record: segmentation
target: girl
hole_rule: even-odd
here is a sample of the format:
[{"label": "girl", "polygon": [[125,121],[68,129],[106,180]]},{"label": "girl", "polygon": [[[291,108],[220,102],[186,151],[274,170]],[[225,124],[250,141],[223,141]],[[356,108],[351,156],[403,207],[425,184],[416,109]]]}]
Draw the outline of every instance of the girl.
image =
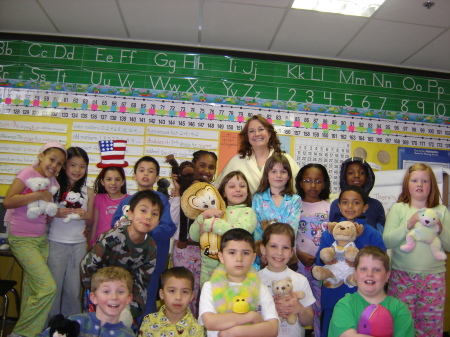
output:
[{"label": "girl", "polygon": [[100,234],[110,229],[113,216],[118,206],[123,199],[128,196],[127,193],[125,172],[122,167],[109,166],[103,169],[93,184],[95,196],[94,203],[94,221],[89,241],[89,248],[92,248]]},{"label": "girl", "polygon": [[[86,226],[91,226],[93,221],[94,193],[92,189],[86,186],[87,170],[89,162],[89,158],[86,152],[81,147],[70,147],[67,151],[68,157],[65,165],[59,174],[57,179],[60,185],[60,189],[56,200],[60,202],[64,200],[64,196],[70,191],[80,193],[84,201],[81,208],[68,208],[62,205],[57,214],[51,223],[49,235],[49,252],[48,265],[56,284],[57,291],[55,300],[49,314],[49,318],[59,313],[63,314],[65,317],[76,314],[81,312],[81,283],[79,277],[73,277],[72,272],[78,270],[81,261],[86,254],[86,240],[84,233]],[[64,222],[64,219],[71,214],[78,214],[81,219]]]},{"label": "girl", "polygon": [[418,210],[425,208],[431,208],[442,214],[439,225],[440,229],[438,234],[444,249],[450,252],[450,215],[448,209],[443,205],[439,204],[440,194],[435,176],[432,170],[428,165],[420,163],[413,165],[407,170],[403,181],[402,190],[397,203],[393,205],[388,214],[383,238],[387,248],[393,249],[391,276],[388,289],[388,295],[398,298],[408,306],[414,321],[416,336],[443,336],[443,312],[446,286],[445,281],[445,261],[439,261],[434,258],[428,245],[417,241],[415,249],[408,253],[402,251],[398,248],[406,242],[405,238],[408,231],[413,228],[418,221]]},{"label": "girl", "polygon": [[56,177],[66,160],[67,153],[63,145],[57,142],[51,142],[46,144],[40,149],[37,162],[19,172],[6,194],[3,205],[7,209],[15,209],[11,213],[9,242],[11,250],[23,269],[22,300],[20,317],[10,336],[14,337],[27,336],[37,336],[44,328],[45,322],[55,297],[56,287],[50,271],[47,265],[48,249],[48,243],[46,233],[47,215],[41,215],[36,219],[30,220],[27,216],[27,205],[38,200],[52,201],[53,197],[48,190],[39,191],[26,194],[26,187],[25,183],[28,179],[37,177],[46,178],[50,181],[48,188],[55,186],[59,187]]},{"label": "girl", "polygon": [[298,232],[296,242],[297,242],[296,251],[299,260],[297,272],[305,276],[308,280],[312,289],[316,301],[313,305],[314,315],[314,336],[320,337],[320,317],[321,311],[320,307],[321,289],[318,281],[313,278],[312,273],[312,269],[315,264],[315,257],[320,244],[320,240],[324,230],[324,223],[328,222],[328,217],[330,209],[330,203],[326,201],[329,197],[330,193],[330,180],[326,168],[320,164],[308,164],[301,168],[295,180],[298,193],[302,199],[302,209],[300,221],[300,228]]},{"label": "girl", "polygon": [[[274,298],[277,311],[280,317],[287,318],[288,315],[296,315],[298,320],[294,325],[289,324],[285,321],[279,323],[278,336],[288,336],[292,337],[305,336],[305,331],[304,326],[308,326],[312,324],[314,316],[312,306],[316,300],[313,295],[310,286],[306,277],[291,270],[287,265],[290,259],[295,253],[295,236],[293,228],[290,225],[282,223],[274,223],[267,227],[264,232],[261,249],[267,260],[267,267],[259,271],[259,276],[263,284],[273,291],[271,282],[285,280],[289,277],[292,282],[292,286],[286,298],[276,294]],[[304,291],[305,297],[300,300],[292,292]]]},{"label": "girl", "polygon": [[[201,180],[210,183],[214,180],[215,173],[216,173],[217,158],[216,153],[200,150],[193,153],[193,157],[192,162],[182,162],[177,168],[178,174],[172,176],[174,185],[173,196],[170,200],[172,220],[177,226],[177,231],[174,235],[174,244],[172,258],[173,266],[178,267],[187,267],[194,275],[194,297],[190,304],[190,309],[196,318],[198,314],[198,298],[200,291],[200,275],[201,253],[199,244],[191,240],[189,236],[189,229],[193,222],[193,220],[187,218],[181,209],[180,204],[180,198],[182,194],[190,185],[195,180]],[[172,164],[178,165],[176,162]]]},{"label": "girl", "polygon": [[[251,196],[246,178],[242,172],[238,171],[232,171],[224,177],[218,189],[220,193],[227,205],[225,217],[225,220],[221,219],[223,215],[222,210],[210,209],[205,211],[197,217],[190,229],[190,235],[191,239],[198,242],[200,238],[201,233],[211,231],[216,234],[221,235],[230,229],[235,228],[242,228],[246,230],[250,233],[254,232],[257,222],[256,215],[251,206]],[[201,270],[200,285],[209,280],[213,271],[219,264],[219,260],[215,260],[203,255],[201,257]]]},{"label": "girl", "polygon": [[[263,232],[262,221],[277,222],[282,222],[291,225],[296,235],[299,224],[302,202],[300,195],[294,194],[293,179],[291,168],[288,160],[282,153],[276,153],[268,159],[264,168],[263,177],[257,190],[253,198],[253,203],[252,207],[257,215],[258,223],[254,233],[255,241],[261,240]],[[259,270],[259,261],[256,261],[255,268]],[[262,263],[264,263],[264,257],[262,256]]]}]

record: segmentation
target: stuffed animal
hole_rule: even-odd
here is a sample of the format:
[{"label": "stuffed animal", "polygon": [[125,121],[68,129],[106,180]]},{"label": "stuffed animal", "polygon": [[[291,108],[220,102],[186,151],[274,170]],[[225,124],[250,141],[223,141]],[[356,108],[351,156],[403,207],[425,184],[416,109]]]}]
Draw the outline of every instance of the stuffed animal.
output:
[{"label": "stuffed animal", "polygon": [[[208,209],[217,209],[222,210],[225,218],[226,205],[217,189],[209,183],[202,182],[198,182],[191,185],[183,194],[181,198],[181,206],[183,211],[189,219],[194,219],[204,211]],[[218,253],[220,245],[220,238],[217,234],[210,232],[205,232],[201,229],[200,241],[199,241],[202,253],[204,255],[216,260],[218,259]]]},{"label": "stuffed animal", "polygon": [[49,321],[49,337],[75,337],[79,336],[80,330],[80,324],[76,321],[64,318],[64,317],[61,313],[51,317]]},{"label": "stuffed animal", "polygon": [[130,205],[124,205],[122,208],[123,215],[121,216],[119,220],[118,219],[114,225],[114,228],[121,227],[125,225],[129,225],[130,223],[128,216],[128,212],[130,208]]},{"label": "stuffed animal", "polygon": [[177,182],[180,187],[180,192],[181,194],[192,184],[194,180],[195,166],[193,162],[189,161],[183,161],[180,165],[176,160],[173,154],[169,154],[171,155],[166,156],[166,160],[172,167],[172,174],[177,175]]},{"label": "stuffed animal", "polygon": [[360,317],[357,329],[358,334],[369,335],[375,337],[392,337],[394,334],[393,319],[391,313],[386,308],[379,304],[369,304],[363,311]]},{"label": "stuffed animal", "polygon": [[324,281],[323,285],[328,288],[336,288],[340,286],[345,282],[350,287],[356,286],[356,283],[354,273],[354,267],[350,267],[345,260],[353,263],[359,250],[355,247],[354,240],[364,232],[364,226],[359,224],[348,221],[343,221],[338,223],[328,223],[328,230],[333,236],[335,240],[332,247],[323,248],[320,252],[320,258],[325,264],[330,263],[336,259],[338,262],[334,264],[326,265],[324,267],[318,266],[313,267],[312,272],[314,278],[320,281]]},{"label": "stuffed animal", "polygon": [[[85,201],[85,199],[81,197],[81,194],[77,192],[69,191],[71,192],[65,192],[63,195],[62,200],[64,200],[60,202],[60,205],[65,207],[68,208],[77,209],[75,208],[80,208],[84,205]],[[72,220],[77,220],[81,219],[79,214],[71,213],[63,219],[63,222],[67,223],[71,221]]]},{"label": "stuffed animal", "polygon": [[123,323],[126,327],[132,328],[134,323],[134,321],[133,317],[131,313],[131,308],[129,303],[122,311],[120,314],[119,319],[119,321]]},{"label": "stuffed animal", "polygon": [[165,178],[160,178],[157,183],[157,191],[163,194],[164,195],[168,198],[170,198],[169,190],[170,184],[169,180]]},{"label": "stuffed animal", "polygon": [[[274,295],[278,295],[282,297],[287,297],[292,298],[291,292],[293,289],[292,279],[289,277],[285,278],[285,279],[277,281],[272,281],[272,292]],[[287,319],[283,317],[279,317],[281,323],[285,320],[291,325],[295,324],[297,320],[297,314],[289,314]],[[305,293],[302,291],[294,291],[294,292],[299,300],[305,298]]]},{"label": "stuffed animal", "polygon": [[245,313],[249,312],[250,308],[250,306],[245,297],[243,296],[235,296],[233,299],[232,311],[236,313]]},{"label": "stuffed animal", "polygon": [[422,242],[429,245],[434,258],[437,260],[443,261],[447,259],[446,254],[442,250],[441,242],[437,234],[439,230],[438,222],[440,221],[440,214],[432,209],[428,208],[423,208],[418,211],[419,222],[406,234],[406,243],[400,247],[400,250],[404,252],[411,252],[415,247],[417,241]]},{"label": "stuffed animal", "polygon": [[[55,216],[58,208],[56,204],[52,202],[48,202],[44,200],[37,200],[27,205],[27,217],[30,219],[37,219],[41,214],[45,214],[51,216]],[[25,184],[27,188],[23,194],[31,194],[29,193],[45,190],[47,190],[50,183],[50,181],[48,178],[37,177],[33,178],[29,178]],[[58,186],[52,186],[49,190],[52,195],[56,194],[58,190]]]}]

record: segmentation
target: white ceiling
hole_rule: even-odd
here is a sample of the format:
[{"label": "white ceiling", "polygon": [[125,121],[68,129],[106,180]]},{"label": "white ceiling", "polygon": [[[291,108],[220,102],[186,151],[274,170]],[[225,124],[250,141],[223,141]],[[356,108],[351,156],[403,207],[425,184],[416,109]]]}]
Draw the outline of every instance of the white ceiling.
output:
[{"label": "white ceiling", "polygon": [[291,9],[292,0],[0,0],[0,32],[26,33],[107,39],[181,45],[278,54],[385,65],[450,73],[450,0],[434,0],[435,6],[428,10],[422,6],[423,0],[387,0],[371,18],[364,18]]}]

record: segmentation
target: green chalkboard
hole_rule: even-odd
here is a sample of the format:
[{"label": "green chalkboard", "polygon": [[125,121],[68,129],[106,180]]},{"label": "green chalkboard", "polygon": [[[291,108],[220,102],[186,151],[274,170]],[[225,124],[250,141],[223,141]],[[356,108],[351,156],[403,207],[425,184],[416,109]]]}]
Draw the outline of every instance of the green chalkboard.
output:
[{"label": "green chalkboard", "polygon": [[450,80],[443,78],[317,65],[261,59],[253,59],[223,55],[145,49],[83,44],[72,44],[16,40],[0,40],[0,86],[24,87],[63,90],[72,90],[78,86],[90,90],[102,90],[107,93],[117,93],[113,88],[129,88],[124,93],[131,94],[136,89],[173,94],[172,98],[183,97],[184,92],[206,101],[212,97],[227,97],[230,104],[249,104],[265,106],[271,102],[285,102],[277,107],[290,108],[296,102],[318,107],[335,107],[336,113],[355,110],[365,111],[364,115],[377,117],[379,112],[390,111],[394,113],[415,115],[410,120],[425,120],[419,116],[427,116],[428,121],[436,123],[448,123],[450,116]]}]

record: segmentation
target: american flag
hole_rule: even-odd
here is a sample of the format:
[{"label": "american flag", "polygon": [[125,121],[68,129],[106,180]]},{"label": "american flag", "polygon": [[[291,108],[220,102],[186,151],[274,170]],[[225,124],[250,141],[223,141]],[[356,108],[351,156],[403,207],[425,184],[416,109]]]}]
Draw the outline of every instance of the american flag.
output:
[{"label": "american flag", "polygon": [[110,166],[119,165],[124,164],[124,161],[127,141],[123,140],[100,140],[99,145],[101,154],[102,164]]}]

